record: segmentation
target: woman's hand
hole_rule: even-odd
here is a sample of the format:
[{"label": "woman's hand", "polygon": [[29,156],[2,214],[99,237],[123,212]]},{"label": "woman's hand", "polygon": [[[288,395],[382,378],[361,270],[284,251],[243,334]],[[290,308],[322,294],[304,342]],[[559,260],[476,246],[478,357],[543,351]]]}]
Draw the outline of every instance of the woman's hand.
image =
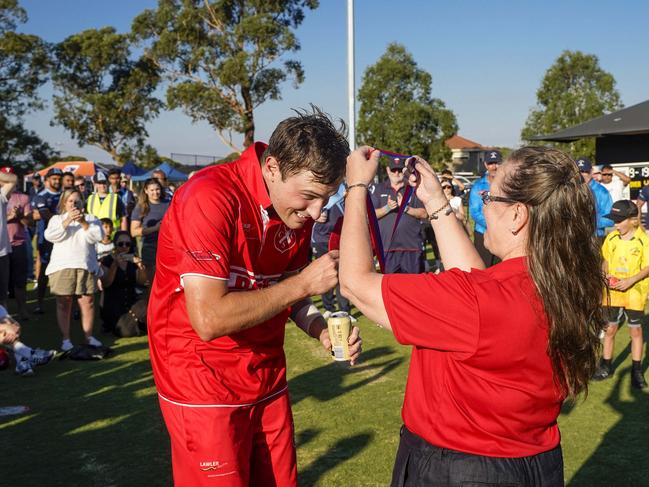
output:
[{"label": "woman's hand", "polygon": [[438,177],[429,164],[423,159],[418,156],[414,156],[416,160],[415,167],[417,174],[414,174],[407,169],[406,175],[408,179],[408,183],[415,188],[415,192],[417,197],[425,206],[429,203],[434,202],[443,202],[448,200],[443,193]]},{"label": "woman's hand", "polygon": [[369,185],[373,180],[378,168],[379,162],[380,152],[367,146],[362,146],[351,153],[347,158],[346,175],[346,181],[347,185],[362,184]]}]

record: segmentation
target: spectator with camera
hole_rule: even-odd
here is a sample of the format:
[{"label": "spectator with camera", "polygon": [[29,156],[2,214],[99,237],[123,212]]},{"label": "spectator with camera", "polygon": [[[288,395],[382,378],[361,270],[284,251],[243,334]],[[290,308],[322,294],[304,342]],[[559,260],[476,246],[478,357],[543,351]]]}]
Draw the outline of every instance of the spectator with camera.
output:
[{"label": "spectator with camera", "polygon": [[45,238],[53,244],[52,256],[46,272],[50,280],[50,290],[57,298],[57,319],[63,338],[61,350],[65,352],[74,348],[70,338],[70,323],[72,303],[76,297],[80,309],[82,326],[88,345],[101,347],[101,342],[92,335],[94,320],[94,300],[93,295],[97,290],[97,276],[100,270],[94,245],[102,239],[103,233],[99,221],[94,215],[84,214],[82,197],[78,189],[64,191],[59,203],[58,214],[51,218],[45,232]]},{"label": "spectator with camera", "polygon": [[137,205],[132,213],[131,230],[131,234],[134,238],[138,237],[142,237],[142,245],[141,254],[142,260],[146,268],[147,277],[150,284],[152,284],[155,270],[158,236],[162,219],[170,204],[170,200],[165,200],[162,186],[158,179],[151,178],[146,180],[141,192]]},{"label": "spectator with camera", "polygon": [[121,316],[129,311],[137,299],[136,286],[145,284],[146,280],[145,266],[140,258],[135,255],[134,241],[128,232],[118,230],[113,237],[114,250],[111,254],[101,259],[102,273],[101,281],[103,286],[103,297],[100,309],[100,314],[102,321],[102,328],[104,332],[115,333],[115,327]]}]

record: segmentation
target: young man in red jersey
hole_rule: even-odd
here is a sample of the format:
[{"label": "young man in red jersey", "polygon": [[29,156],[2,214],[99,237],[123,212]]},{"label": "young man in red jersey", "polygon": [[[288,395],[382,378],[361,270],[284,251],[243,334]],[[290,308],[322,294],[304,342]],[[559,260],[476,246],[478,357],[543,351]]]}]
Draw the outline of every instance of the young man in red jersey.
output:
[{"label": "young man in red jersey", "polygon": [[[175,485],[262,486],[294,486],[297,481],[292,419],[288,395],[283,347],[285,322],[290,316],[308,335],[320,341],[326,350],[331,346],[325,321],[310,300],[310,296],[322,294],[337,285],[337,252],[329,252],[307,266],[312,224],[343,178],[349,147],[344,135],[317,109],[313,114],[299,114],[278,124],[267,145],[258,142],[249,147],[237,161],[204,169],[195,175],[176,192],[161,227],[158,244],[157,268],[148,311],[151,359],[162,412],[171,438]],[[349,338],[353,364],[360,354],[361,341],[356,327]]]}]

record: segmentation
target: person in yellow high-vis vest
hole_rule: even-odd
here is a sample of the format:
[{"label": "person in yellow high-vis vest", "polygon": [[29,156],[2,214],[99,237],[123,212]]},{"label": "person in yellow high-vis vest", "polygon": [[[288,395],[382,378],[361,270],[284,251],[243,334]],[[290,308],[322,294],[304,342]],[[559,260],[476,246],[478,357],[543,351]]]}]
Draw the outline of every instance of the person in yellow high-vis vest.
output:
[{"label": "person in yellow high-vis vest", "polygon": [[86,200],[86,205],[87,213],[93,215],[99,219],[104,218],[109,218],[113,223],[114,230],[128,230],[125,207],[118,194],[108,192],[108,180],[105,174],[101,172],[97,172],[93,178],[95,190]]}]

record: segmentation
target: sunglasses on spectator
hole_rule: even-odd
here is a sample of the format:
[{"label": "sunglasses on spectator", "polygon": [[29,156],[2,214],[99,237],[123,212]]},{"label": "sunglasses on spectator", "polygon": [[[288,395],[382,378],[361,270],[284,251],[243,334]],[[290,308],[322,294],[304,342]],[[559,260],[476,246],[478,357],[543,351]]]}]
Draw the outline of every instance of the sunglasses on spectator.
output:
[{"label": "sunglasses on spectator", "polygon": [[442,185],[442,189],[446,190],[447,189],[452,189],[452,186],[446,185]]},{"label": "sunglasses on spectator", "polygon": [[405,168],[389,168],[390,172],[395,173],[401,173],[403,172]]},{"label": "sunglasses on spectator", "polygon": [[131,242],[121,241],[120,241],[116,243],[117,248],[118,247],[127,247],[131,246]]},{"label": "sunglasses on spectator", "polygon": [[612,177],[613,175],[613,173],[601,173],[601,176],[604,177]]},{"label": "sunglasses on spectator", "polygon": [[482,191],[480,194],[483,204],[486,205],[492,202],[500,202],[514,204],[520,202],[510,198],[496,196],[492,195],[489,191]]}]

